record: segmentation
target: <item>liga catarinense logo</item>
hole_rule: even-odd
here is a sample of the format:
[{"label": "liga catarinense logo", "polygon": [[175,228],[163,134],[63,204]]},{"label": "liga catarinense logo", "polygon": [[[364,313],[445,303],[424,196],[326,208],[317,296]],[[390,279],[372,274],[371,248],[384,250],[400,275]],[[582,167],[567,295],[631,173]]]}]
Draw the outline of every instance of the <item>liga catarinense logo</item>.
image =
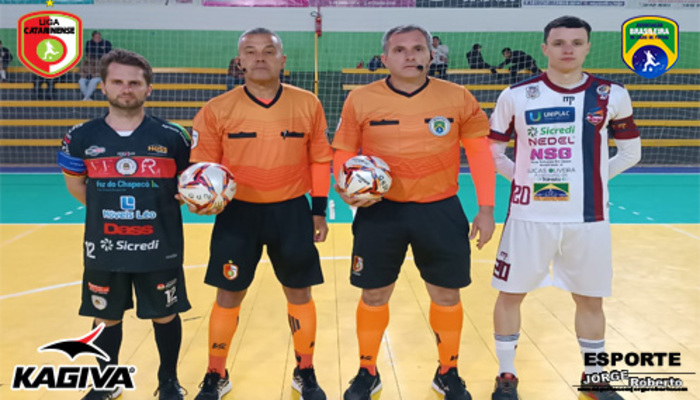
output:
[{"label": "liga catarinense logo", "polygon": [[18,20],[18,52],[21,62],[34,73],[47,78],[54,78],[64,74],[79,63],[82,56],[82,21],[78,16],[62,11],[40,11],[25,15]]},{"label": "liga catarinense logo", "polygon": [[678,58],[679,34],[678,24],[669,18],[658,16],[640,16],[625,21],[622,26],[622,59],[627,66],[640,76],[651,79],[662,75],[673,67]]}]

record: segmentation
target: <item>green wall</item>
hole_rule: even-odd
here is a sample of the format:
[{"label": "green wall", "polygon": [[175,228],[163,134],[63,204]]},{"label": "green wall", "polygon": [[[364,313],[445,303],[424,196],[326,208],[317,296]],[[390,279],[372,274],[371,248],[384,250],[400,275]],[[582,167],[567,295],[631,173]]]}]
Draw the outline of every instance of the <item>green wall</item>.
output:
[{"label": "green wall", "polygon": [[[237,38],[241,31],[185,31],[163,30],[101,30],[103,37],[110,40],[115,47],[125,48],[144,54],[155,67],[191,67],[226,68],[235,51]],[[522,50],[534,56],[541,67],[547,67],[540,49],[542,32],[467,32],[463,33],[449,32],[435,32],[450,49],[450,68],[467,68],[465,53],[470,50],[473,43],[482,43],[482,52],[486,61],[495,65],[503,60],[500,51],[503,47]],[[381,53],[381,32],[325,32],[319,41],[319,66],[321,71],[337,71],[343,68],[354,68],[362,59],[366,64],[372,55]],[[620,56],[621,40],[619,32],[593,32],[591,40],[593,44],[585,68],[625,68]],[[283,40],[285,52],[288,58],[287,69],[293,71],[313,71],[314,36],[312,32],[279,32]],[[700,32],[681,32],[680,56],[675,68],[700,68]],[[0,29],[0,38],[15,56],[14,65],[20,65],[16,52],[16,29]],[[90,31],[85,30],[84,37],[89,38]]]}]

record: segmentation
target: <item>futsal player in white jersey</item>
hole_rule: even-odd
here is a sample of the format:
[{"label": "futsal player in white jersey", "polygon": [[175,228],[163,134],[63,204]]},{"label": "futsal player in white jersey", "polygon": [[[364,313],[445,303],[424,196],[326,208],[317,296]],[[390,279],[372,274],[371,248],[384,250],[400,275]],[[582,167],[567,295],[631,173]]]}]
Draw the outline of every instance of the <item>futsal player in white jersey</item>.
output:
[{"label": "futsal player in white jersey", "polygon": [[[494,310],[495,340],[500,369],[491,400],[517,400],[517,377],[514,361],[520,330],[520,306],[526,294],[541,286],[551,284],[570,292],[576,305],[575,328],[582,354],[604,352],[605,318],[601,299],[611,295],[612,266],[610,226],[608,216],[608,180],[637,163],[641,157],[641,141],[634,121],[630,96],[623,85],[585,73],[582,67],[590,48],[590,24],[576,17],[563,16],[545,26],[542,50],[550,65],[541,75],[505,89],[499,97],[491,118],[491,147],[498,172],[512,181],[509,212],[500,243],[491,284],[500,291]],[[583,394],[593,400],[623,399],[610,386],[594,387],[585,383],[582,388]],[[608,134],[615,140],[618,151],[614,157],[608,158]],[[506,145],[512,138],[515,142],[514,161],[505,155]],[[602,372],[602,367],[584,366],[583,384],[587,375]],[[549,278],[549,264],[553,263],[553,280]]]}]

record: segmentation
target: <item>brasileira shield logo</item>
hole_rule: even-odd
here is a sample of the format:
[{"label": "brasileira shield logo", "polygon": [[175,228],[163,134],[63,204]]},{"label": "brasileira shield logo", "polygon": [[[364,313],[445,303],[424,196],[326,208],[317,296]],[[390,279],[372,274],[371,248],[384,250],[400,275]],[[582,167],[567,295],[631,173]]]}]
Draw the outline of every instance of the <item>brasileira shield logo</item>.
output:
[{"label": "brasileira shield logo", "polygon": [[64,74],[79,63],[82,57],[82,20],[76,15],[61,11],[40,11],[25,15],[18,20],[18,52],[21,62],[34,73],[47,78],[54,78]]},{"label": "brasileira shield logo", "polygon": [[627,66],[640,76],[650,79],[660,76],[672,68],[678,59],[679,47],[679,28],[677,23],[669,18],[658,16],[639,16],[625,21],[622,26],[622,59]]}]

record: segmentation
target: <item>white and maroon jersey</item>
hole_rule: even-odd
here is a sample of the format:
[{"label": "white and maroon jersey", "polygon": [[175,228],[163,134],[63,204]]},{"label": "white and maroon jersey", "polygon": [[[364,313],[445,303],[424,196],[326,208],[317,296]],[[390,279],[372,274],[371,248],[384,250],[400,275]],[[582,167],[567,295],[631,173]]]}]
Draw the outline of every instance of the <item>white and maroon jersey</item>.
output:
[{"label": "white and maroon jersey", "polygon": [[639,133],[632,117],[632,106],[629,94],[621,84],[590,75],[581,86],[570,89],[561,88],[552,83],[544,73],[537,77],[514,85],[504,90],[499,97],[491,118],[490,139],[506,142],[515,137],[514,169],[509,208],[509,218],[542,222],[590,222],[608,220],[608,135],[617,139],[630,139],[638,137]]}]

